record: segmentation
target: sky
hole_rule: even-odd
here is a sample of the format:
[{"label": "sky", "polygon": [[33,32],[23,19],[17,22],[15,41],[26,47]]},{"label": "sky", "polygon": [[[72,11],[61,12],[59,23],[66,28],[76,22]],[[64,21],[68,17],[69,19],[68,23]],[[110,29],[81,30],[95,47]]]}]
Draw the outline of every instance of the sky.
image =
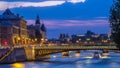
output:
[{"label": "sky", "polygon": [[47,37],[50,38],[58,38],[59,34],[61,33],[70,34],[68,35],[75,34],[82,34],[86,33],[87,30],[90,30],[98,34],[103,33],[108,33],[109,29],[110,31],[109,21],[108,21],[109,19],[110,11],[109,11],[112,4],[112,0],[0,0],[0,14],[1,14],[6,10],[4,9],[9,8],[13,13],[17,14],[17,13],[24,17],[24,18],[27,22],[28,25],[33,24],[35,24],[35,21],[37,14],[38,16],[39,14],[41,23],[44,23],[47,29]]}]

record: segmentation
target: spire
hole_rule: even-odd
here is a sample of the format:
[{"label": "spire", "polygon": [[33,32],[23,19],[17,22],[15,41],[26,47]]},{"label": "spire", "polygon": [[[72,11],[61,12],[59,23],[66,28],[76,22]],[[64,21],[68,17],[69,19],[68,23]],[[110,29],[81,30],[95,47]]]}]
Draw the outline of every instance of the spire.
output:
[{"label": "spire", "polygon": [[39,20],[39,15],[37,15],[37,20]]},{"label": "spire", "polygon": [[3,14],[4,15],[14,15],[10,10],[8,7]]},{"label": "spire", "polygon": [[35,24],[37,25],[38,23],[40,26],[40,20],[38,19],[40,19],[39,16],[40,15],[37,15]]},{"label": "spire", "polygon": [[46,28],[44,24],[41,25],[41,30],[45,32],[46,32]]}]

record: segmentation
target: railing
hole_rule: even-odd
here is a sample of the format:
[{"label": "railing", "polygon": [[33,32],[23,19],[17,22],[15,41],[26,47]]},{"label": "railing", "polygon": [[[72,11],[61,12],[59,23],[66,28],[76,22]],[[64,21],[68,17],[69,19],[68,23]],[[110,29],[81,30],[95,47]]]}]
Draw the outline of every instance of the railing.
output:
[{"label": "railing", "polygon": [[112,50],[118,50],[120,49],[115,46],[35,46],[35,49],[56,49],[67,50],[65,49],[69,50],[67,49],[72,50],[77,50],[75,49],[80,50],[105,50],[103,49]]},{"label": "railing", "polygon": [[10,50],[9,48],[4,48],[6,49],[0,49],[0,58]]},{"label": "railing", "polygon": [[9,51],[6,53],[0,58],[0,62],[6,58],[8,56],[9,56],[14,49],[14,47],[11,47]]}]

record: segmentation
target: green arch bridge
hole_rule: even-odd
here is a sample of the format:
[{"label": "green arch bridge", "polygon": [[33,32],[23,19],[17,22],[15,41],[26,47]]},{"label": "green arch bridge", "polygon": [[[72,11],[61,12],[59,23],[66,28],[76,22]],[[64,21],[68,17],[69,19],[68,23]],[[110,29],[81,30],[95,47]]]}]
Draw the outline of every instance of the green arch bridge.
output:
[{"label": "green arch bridge", "polygon": [[[42,58],[42,59],[48,57],[49,57],[50,53],[51,54],[62,52],[66,52],[76,50],[76,51],[81,50],[104,50],[102,51],[108,50],[106,51],[112,50],[116,50],[116,51],[120,49],[115,46],[110,45],[112,46],[99,45],[86,45],[82,46],[74,45],[63,45],[65,46],[60,45],[56,46],[49,46],[45,45],[47,46],[17,46],[6,48],[9,50],[2,56],[0,56],[0,63],[6,59],[8,59],[8,61],[11,61],[11,59],[18,59],[14,57],[17,55],[15,54],[23,55],[21,54],[23,53],[25,57],[26,55],[27,60],[38,60]],[[1,48],[0,46],[1,51],[3,49],[7,49],[5,48]],[[22,52],[22,53],[20,53],[18,52]],[[14,58],[11,58],[12,57]]]},{"label": "green arch bridge", "polygon": [[37,58],[42,57],[46,55],[57,53],[62,52],[69,51],[78,50],[76,51],[81,50],[108,50],[106,51],[111,50],[118,50],[120,49],[115,46],[93,46],[89,45],[85,46],[71,45],[66,45],[68,46],[37,46],[25,47],[26,54],[29,59],[39,59]]}]

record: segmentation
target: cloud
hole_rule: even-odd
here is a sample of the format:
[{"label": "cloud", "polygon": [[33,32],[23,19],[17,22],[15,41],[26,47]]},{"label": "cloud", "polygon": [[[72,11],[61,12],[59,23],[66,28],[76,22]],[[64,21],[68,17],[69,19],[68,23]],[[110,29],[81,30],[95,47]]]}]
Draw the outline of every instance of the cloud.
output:
[{"label": "cloud", "polygon": [[0,2],[0,10],[3,10],[7,8],[12,8],[25,7],[41,7],[54,6],[63,4],[65,1],[45,1],[43,2]]},{"label": "cloud", "polygon": [[65,0],[68,2],[74,3],[85,2],[87,0]]},{"label": "cloud", "polygon": [[109,18],[105,16],[102,16],[98,17],[94,17],[97,19],[107,19]]},{"label": "cloud", "polygon": [[0,10],[5,10],[7,8],[13,8],[26,7],[43,7],[54,6],[61,5],[67,2],[74,3],[85,2],[85,0],[52,0],[38,1],[38,0],[34,2],[28,2],[30,1],[25,2],[21,1],[15,1],[11,2],[5,1],[0,1]]},{"label": "cloud", "polygon": [[[104,26],[108,26],[109,24],[107,20],[42,20],[43,23],[44,21],[44,23],[48,29],[55,29],[55,28],[59,29],[64,28],[68,28],[81,27],[93,27],[102,26],[100,27]],[[33,20],[27,20],[28,24],[33,24],[36,22]]]}]

